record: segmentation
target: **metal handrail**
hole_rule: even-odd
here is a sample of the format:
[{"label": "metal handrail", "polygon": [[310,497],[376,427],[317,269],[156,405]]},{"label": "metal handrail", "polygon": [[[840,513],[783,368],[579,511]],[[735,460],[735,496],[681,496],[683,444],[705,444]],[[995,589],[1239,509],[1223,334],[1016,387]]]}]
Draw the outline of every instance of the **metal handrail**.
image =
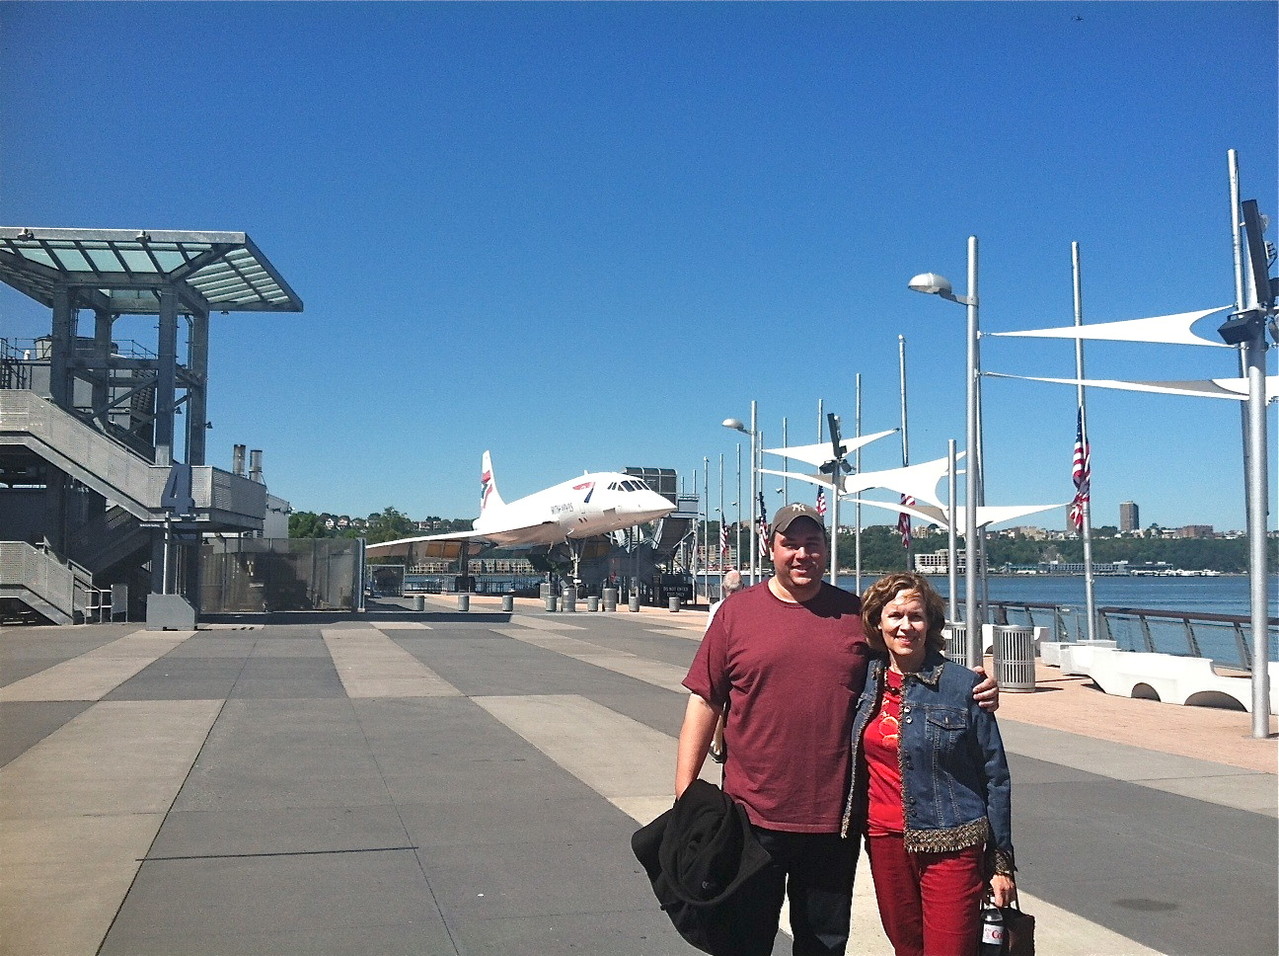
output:
[{"label": "metal handrail", "polygon": [[[1207,612],[1187,612],[1156,609],[1105,606],[1097,608],[1100,639],[1114,642],[1118,648],[1193,657],[1210,657],[1227,666],[1250,672],[1253,665],[1251,643],[1248,637],[1251,617]],[[1035,627],[1037,614],[1040,622],[1051,617],[1051,633],[1055,641],[1074,642],[1085,640],[1086,623],[1073,607],[1063,605],[1022,602],[992,602],[990,606],[994,622],[999,624],[1024,623]],[[1206,638],[1227,629],[1235,652],[1233,656],[1222,653],[1205,653],[1205,649],[1212,650],[1212,642]],[[1272,659],[1279,644],[1279,617],[1271,617],[1267,619]],[[1224,650],[1218,642],[1217,651]]]}]

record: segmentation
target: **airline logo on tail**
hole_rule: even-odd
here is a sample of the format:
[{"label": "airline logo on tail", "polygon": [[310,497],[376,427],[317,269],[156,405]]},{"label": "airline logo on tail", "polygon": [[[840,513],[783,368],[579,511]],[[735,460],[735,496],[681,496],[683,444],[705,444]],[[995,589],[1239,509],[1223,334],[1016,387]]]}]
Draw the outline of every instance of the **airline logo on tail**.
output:
[{"label": "airline logo on tail", "polygon": [[482,515],[489,505],[499,508],[504,504],[496,486],[490,453],[486,449],[482,458],[481,479],[482,489],[480,510]]},{"label": "airline logo on tail", "polygon": [[491,470],[484,470],[481,477],[482,487],[481,510],[486,506],[488,498],[493,489],[492,473]]}]

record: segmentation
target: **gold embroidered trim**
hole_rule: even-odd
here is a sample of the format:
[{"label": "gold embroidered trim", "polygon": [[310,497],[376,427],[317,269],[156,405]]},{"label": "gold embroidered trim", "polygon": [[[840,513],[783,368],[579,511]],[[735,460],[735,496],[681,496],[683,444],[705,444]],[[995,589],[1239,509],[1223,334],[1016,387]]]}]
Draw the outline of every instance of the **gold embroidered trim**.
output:
[{"label": "gold embroidered trim", "polygon": [[1011,851],[1007,851],[999,848],[994,848],[994,872],[997,874],[1012,876],[1016,869]]},{"label": "gold embroidered trim", "polygon": [[906,829],[904,836],[904,847],[908,852],[927,853],[951,852],[986,843],[989,836],[989,824],[987,818],[983,817],[975,821],[957,827],[933,830]]}]

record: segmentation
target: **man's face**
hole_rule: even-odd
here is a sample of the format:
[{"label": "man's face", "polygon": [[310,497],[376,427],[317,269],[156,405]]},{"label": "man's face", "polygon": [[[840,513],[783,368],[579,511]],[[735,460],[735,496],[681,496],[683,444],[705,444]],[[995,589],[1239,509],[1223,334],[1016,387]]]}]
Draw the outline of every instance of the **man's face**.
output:
[{"label": "man's face", "polygon": [[824,529],[809,518],[799,518],[791,523],[784,532],[775,534],[771,551],[778,581],[790,593],[802,593],[814,590],[821,582],[826,565],[827,549]]}]

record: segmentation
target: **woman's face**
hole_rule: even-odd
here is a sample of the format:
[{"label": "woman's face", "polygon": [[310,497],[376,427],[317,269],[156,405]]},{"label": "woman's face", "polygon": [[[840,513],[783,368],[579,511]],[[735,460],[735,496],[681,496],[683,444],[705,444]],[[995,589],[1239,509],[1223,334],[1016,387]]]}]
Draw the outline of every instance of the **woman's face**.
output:
[{"label": "woman's face", "polygon": [[925,657],[928,628],[928,622],[923,602],[915,591],[901,590],[883,608],[880,621],[880,631],[887,649],[899,669],[905,671],[917,670]]}]

